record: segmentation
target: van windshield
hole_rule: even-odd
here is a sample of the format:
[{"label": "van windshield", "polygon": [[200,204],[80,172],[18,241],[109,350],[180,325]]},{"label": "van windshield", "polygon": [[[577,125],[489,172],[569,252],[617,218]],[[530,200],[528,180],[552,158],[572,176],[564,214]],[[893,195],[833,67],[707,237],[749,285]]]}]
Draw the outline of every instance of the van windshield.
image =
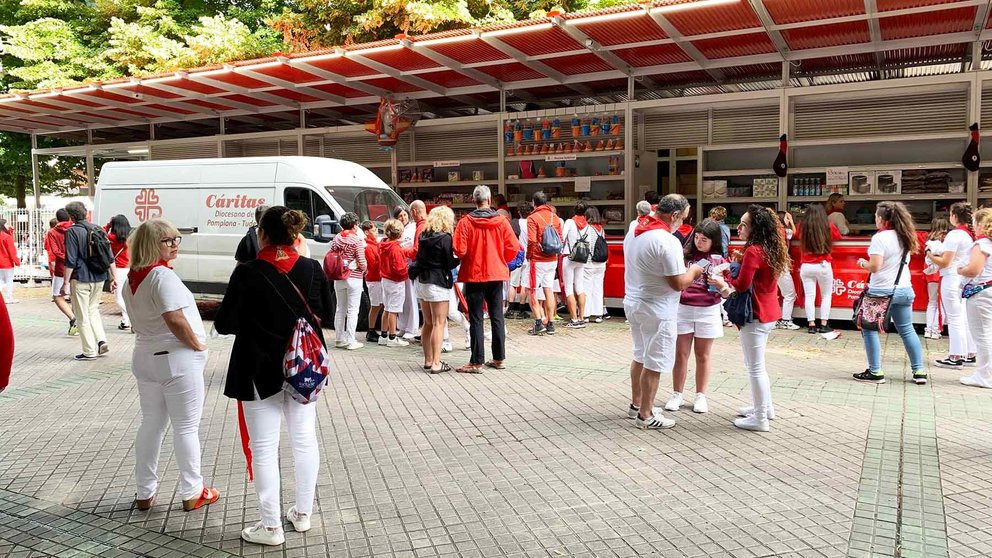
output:
[{"label": "van windshield", "polygon": [[392,217],[393,213],[398,206],[407,209],[407,205],[393,190],[385,188],[376,188],[352,186],[326,186],[327,190],[339,204],[345,212],[355,212],[358,216],[359,222],[367,220],[371,221],[381,229],[383,223]]}]

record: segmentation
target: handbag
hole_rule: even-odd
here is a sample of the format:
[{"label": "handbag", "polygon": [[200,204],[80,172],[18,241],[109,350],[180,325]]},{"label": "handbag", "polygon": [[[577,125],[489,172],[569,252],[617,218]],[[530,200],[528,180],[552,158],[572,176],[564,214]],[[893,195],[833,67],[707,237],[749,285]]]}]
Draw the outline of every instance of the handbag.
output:
[{"label": "handbag", "polygon": [[736,292],[724,302],[724,309],[726,310],[728,320],[735,325],[740,328],[754,321],[753,304],[753,295],[751,289],[749,288],[742,292]]},{"label": "handbag", "polygon": [[885,295],[869,295],[867,285],[870,284],[871,274],[868,275],[865,288],[855,302],[853,309],[853,320],[858,329],[864,331],[875,331],[884,332],[891,319],[891,303],[902,274],[908,254],[908,250],[903,252],[891,294]]}]

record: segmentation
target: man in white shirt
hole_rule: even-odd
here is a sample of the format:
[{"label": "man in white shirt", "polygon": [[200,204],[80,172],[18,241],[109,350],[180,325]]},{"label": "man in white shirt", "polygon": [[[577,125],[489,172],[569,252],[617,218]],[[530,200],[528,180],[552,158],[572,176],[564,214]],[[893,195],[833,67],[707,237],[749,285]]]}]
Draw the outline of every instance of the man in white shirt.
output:
[{"label": "man in white shirt", "polygon": [[634,349],[630,370],[632,389],[628,418],[635,419],[635,426],[642,429],[658,429],[674,427],[675,421],[664,417],[654,404],[661,373],[672,373],[677,335],[676,316],[681,292],[703,274],[703,268],[695,264],[686,269],[681,244],[671,232],[681,226],[689,211],[689,204],[685,197],[677,194],[669,194],[660,201],[655,212],[646,218],[625,236],[624,244],[625,278],[624,309],[631,327]]}]

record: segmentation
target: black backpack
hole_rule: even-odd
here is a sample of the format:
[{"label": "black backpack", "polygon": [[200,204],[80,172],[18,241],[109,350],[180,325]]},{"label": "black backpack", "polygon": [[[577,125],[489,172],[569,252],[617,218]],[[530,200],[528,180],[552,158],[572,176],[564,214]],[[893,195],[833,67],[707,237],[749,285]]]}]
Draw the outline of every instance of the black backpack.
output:
[{"label": "black backpack", "polygon": [[591,261],[595,263],[604,263],[608,261],[609,257],[609,251],[607,242],[606,242],[604,234],[597,233],[591,257]]},{"label": "black backpack", "polygon": [[569,257],[570,261],[580,264],[584,264],[588,262],[590,257],[590,246],[587,238],[587,234],[583,234],[571,247]]},{"label": "black backpack", "polygon": [[96,274],[106,273],[114,263],[115,259],[107,233],[99,226],[91,225],[81,225],[87,232],[87,251],[85,255],[85,262],[91,273]]}]

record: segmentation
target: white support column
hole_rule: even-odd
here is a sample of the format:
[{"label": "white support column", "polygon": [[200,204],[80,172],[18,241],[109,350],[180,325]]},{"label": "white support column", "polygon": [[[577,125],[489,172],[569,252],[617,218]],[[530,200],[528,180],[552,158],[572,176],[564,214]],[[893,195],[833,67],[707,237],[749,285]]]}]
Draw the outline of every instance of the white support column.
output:
[{"label": "white support column", "polygon": [[[636,186],[634,179],[636,154],[634,150],[634,114],[630,98],[624,105],[624,167],[624,196],[625,200],[624,209],[624,223],[628,223],[633,219],[637,198],[635,190]],[[627,87],[631,88],[632,77]]]},{"label": "white support column", "polygon": [[33,194],[35,199],[35,210],[40,209],[41,205],[40,196],[40,176],[36,151],[38,147],[37,138],[37,134],[31,134],[31,158]]},{"label": "white support column", "polygon": [[[968,126],[972,123],[978,123],[980,127],[982,126],[981,117],[982,106],[983,84],[981,76],[978,72],[971,72],[972,79],[969,88],[969,103]],[[978,207],[978,196],[980,172],[967,172],[966,188],[967,200],[974,207]],[[979,45],[979,52],[981,43],[975,43]],[[963,136],[966,131],[962,131]]]}]

